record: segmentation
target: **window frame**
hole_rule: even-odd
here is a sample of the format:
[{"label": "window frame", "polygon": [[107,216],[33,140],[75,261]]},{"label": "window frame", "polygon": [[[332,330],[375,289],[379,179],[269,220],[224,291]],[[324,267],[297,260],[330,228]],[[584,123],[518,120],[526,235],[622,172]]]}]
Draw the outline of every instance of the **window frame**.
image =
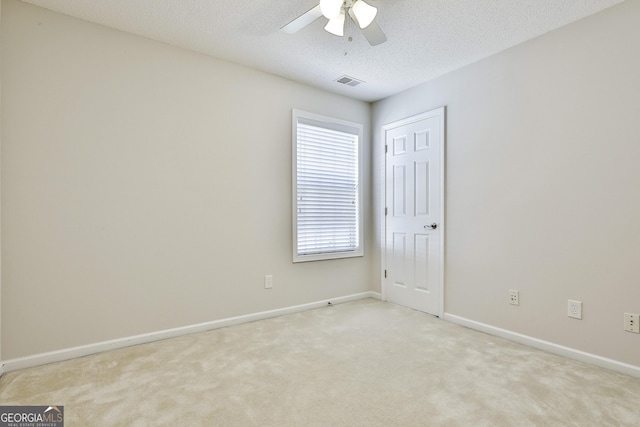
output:
[{"label": "window frame", "polygon": [[[292,252],[294,263],[313,261],[360,257],[364,256],[364,235],[363,230],[364,208],[363,203],[364,199],[363,176],[364,157],[363,150],[364,131],[362,124],[295,109],[293,109],[292,114],[292,204],[293,248]],[[298,254],[298,239],[297,224],[298,220],[297,179],[298,135],[298,124],[301,119],[308,124],[329,129],[351,133],[358,137],[357,148],[357,165],[358,169],[357,178],[357,201],[358,205],[357,214],[358,227],[357,231],[359,244],[355,250],[307,254]]]}]

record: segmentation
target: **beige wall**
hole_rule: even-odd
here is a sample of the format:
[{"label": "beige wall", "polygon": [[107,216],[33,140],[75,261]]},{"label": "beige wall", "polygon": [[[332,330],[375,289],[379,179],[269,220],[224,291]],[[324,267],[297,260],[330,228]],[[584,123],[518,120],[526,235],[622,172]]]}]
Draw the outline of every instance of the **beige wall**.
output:
[{"label": "beige wall", "polygon": [[[375,104],[373,109],[375,178],[373,194],[382,194],[381,125],[440,106],[447,105],[446,216],[446,248],[445,311],[451,314],[634,365],[640,366],[640,335],[623,332],[623,312],[640,312],[640,133],[638,126],[640,86],[640,57],[637,50],[640,37],[640,1],[627,1],[620,5]],[[583,301],[583,321],[567,318],[567,298]],[[519,289],[521,304],[518,308],[507,304],[507,289]],[[380,212],[381,197],[375,197],[376,214]],[[381,216],[375,215],[379,231]]]},{"label": "beige wall", "polygon": [[[364,123],[367,141],[371,105],[320,91],[283,79],[75,19],[13,0],[2,0],[2,50],[2,360],[347,295],[370,290],[370,255],[363,258],[291,264],[291,109],[296,108],[330,116],[339,110],[343,119]],[[274,275],[274,289],[263,290],[263,275]]]}]

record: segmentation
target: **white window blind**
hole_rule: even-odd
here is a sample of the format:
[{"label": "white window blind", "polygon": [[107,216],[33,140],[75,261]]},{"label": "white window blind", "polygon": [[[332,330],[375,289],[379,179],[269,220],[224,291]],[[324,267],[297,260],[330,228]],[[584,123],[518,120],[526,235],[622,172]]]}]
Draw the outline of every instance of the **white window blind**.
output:
[{"label": "white window blind", "polygon": [[295,246],[294,260],[334,258],[361,255],[360,184],[360,169],[359,152],[361,133],[357,127],[352,127],[298,117],[296,129],[295,200]]}]

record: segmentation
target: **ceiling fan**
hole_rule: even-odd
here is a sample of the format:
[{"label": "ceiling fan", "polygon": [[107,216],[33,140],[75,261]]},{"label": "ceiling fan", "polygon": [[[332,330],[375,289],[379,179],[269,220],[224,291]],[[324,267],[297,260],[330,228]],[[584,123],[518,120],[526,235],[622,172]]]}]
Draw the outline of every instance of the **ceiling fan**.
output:
[{"label": "ceiling fan", "polygon": [[347,16],[360,28],[362,33],[371,46],[375,46],[385,42],[387,38],[375,20],[378,9],[368,4],[363,0],[320,0],[319,4],[281,28],[281,31],[290,34],[296,33],[322,16],[329,20],[324,29],[330,33],[339,36],[343,36],[345,25],[347,22]]}]

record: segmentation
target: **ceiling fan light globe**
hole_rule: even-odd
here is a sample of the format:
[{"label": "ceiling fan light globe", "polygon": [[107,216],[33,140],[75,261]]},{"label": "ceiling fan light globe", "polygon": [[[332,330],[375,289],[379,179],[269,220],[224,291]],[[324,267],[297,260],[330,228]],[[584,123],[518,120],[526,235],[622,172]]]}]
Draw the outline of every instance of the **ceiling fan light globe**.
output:
[{"label": "ceiling fan light globe", "polygon": [[335,19],[339,16],[342,10],[342,6],[344,2],[343,0],[320,0],[320,9],[322,13],[326,18],[330,20]]},{"label": "ceiling fan light globe", "polygon": [[372,23],[375,18],[377,14],[377,8],[370,5],[366,3],[362,0],[357,0],[353,3],[352,8],[353,14],[355,15],[359,26],[362,30],[367,27]]},{"label": "ceiling fan light globe", "polygon": [[324,28],[328,32],[335,35],[340,37],[344,35],[345,13],[342,9],[336,18],[330,20]]}]

